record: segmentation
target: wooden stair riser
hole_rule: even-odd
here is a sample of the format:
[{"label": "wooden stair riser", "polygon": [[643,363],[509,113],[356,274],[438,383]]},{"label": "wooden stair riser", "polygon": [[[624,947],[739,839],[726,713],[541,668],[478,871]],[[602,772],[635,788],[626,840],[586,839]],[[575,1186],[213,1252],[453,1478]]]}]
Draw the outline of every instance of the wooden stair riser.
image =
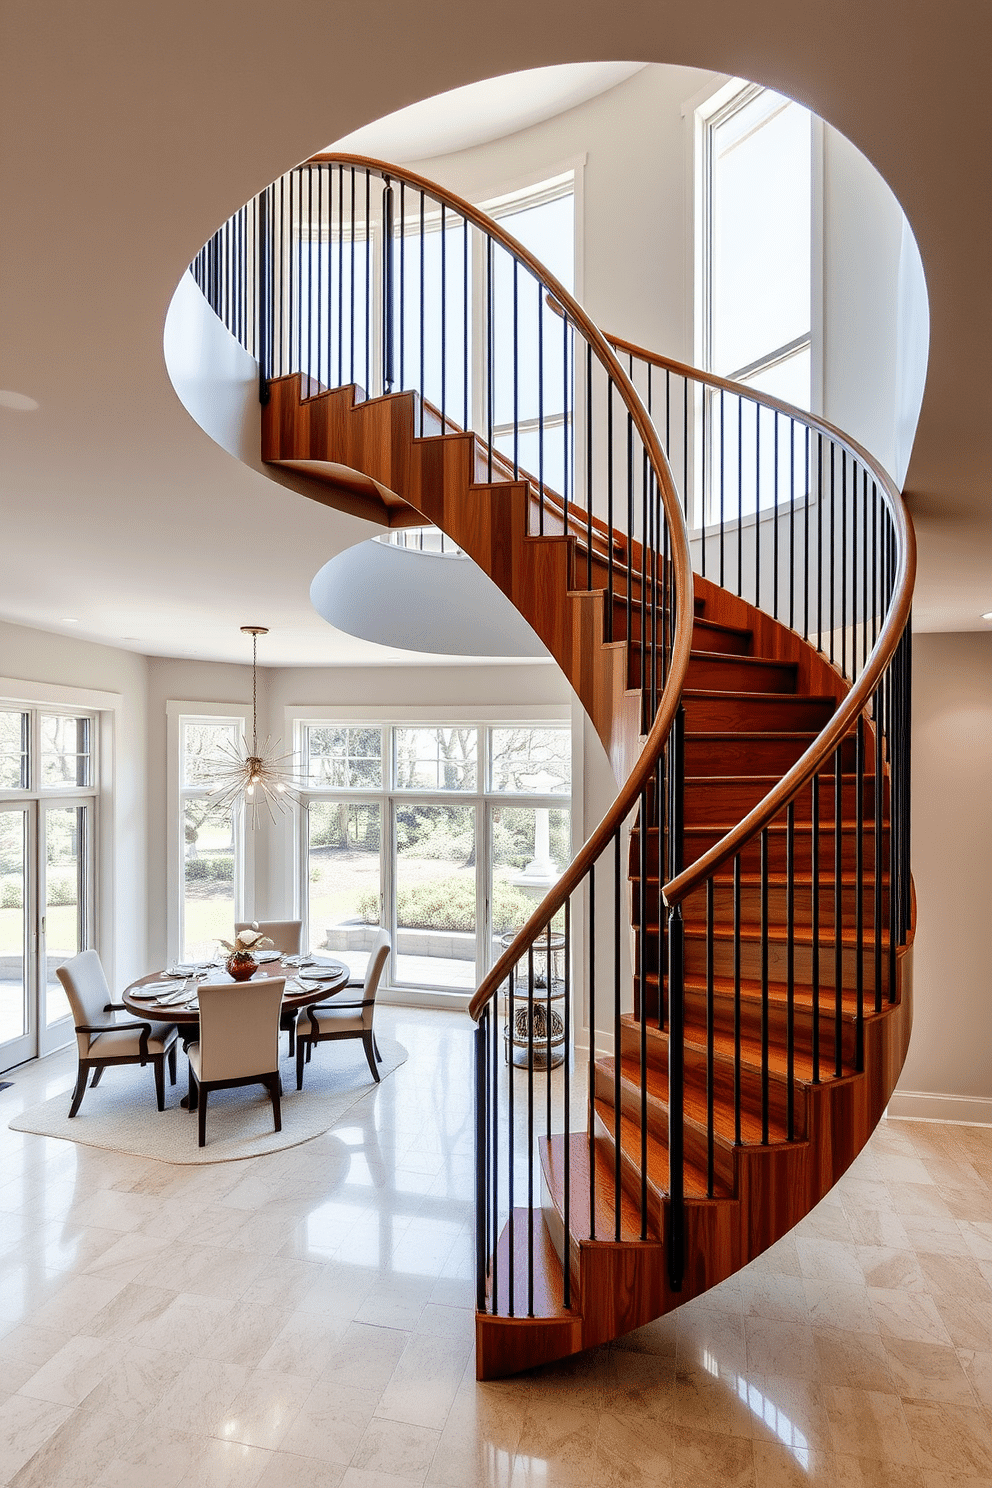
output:
[{"label": "wooden stair riser", "polygon": [[[761,926],[762,894],[759,882],[747,881],[740,885],[740,914],[742,926]],[[714,924],[734,925],[734,889],[732,883],[720,878],[714,882]],[[769,883],[767,895],[768,924],[784,928],[788,922],[788,892],[785,882]],[[795,884],[793,898],[793,924],[797,927],[810,927],[813,917],[813,899],[811,881]],[[835,909],[833,877],[820,880],[818,892],[819,925],[822,932],[833,928]],[[691,894],[683,903],[683,919],[697,929],[706,929],[706,887]],[[857,882],[841,880],[841,928],[856,929]],[[657,935],[659,926],[659,900],[657,879],[647,883],[645,930]],[[863,933],[866,939],[874,934],[874,883],[865,882],[862,892]],[[631,874],[632,926],[638,930],[642,923],[639,879]],[[888,924],[889,900],[887,889],[883,888],[880,905],[883,934]]]},{"label": "wooden stair riser", "polygon": [[[689,924],[685,933],[685,971],[687,975],[707,976],[708,953],[706,935]],[[763,950],[759,940],[742,937],[740,947],[741,977],[760,982],[762,975]],[[821,935],[819,943],[819,984],[822,992],[835,993],[835,945],[831,936]],[[723,934],[714,938],[712,950],[714,976],[730,977],[734,975],[734,944],[731,936]],[[767,949],[768,977],[770,982],[786,986],[788,950],[783,942],[770,939]],[[813,985],[813,946],[799,942],[793,945],[793,984]],[[855,990],[858,959],[856,946],[843,945],[841,951],[841,989]],[[874,946],[866,943],[861,956],[863,988],[875,988],[876,960]],[[889,974],[887,949],[881,948],[881,973],[883,994],[887,996]],[[650,962],[652,945],[656,950],[658,942],[650,937],[643,937],[645,953]],[[649,964],[650,971],[657,967]]]},{"label": "wooden stair riser", "polygon": [[[723,839],[723,832],[717,827],[704,827],[696,829],[687,828],[684,835],[684,861],[688,866]],[[767,842],[768,870],[770,874],[784,875],[787,865],[786,829],[774,826],[768,829]],[[811,873],[812,834],[808,823],[797,822],[794,833],[794,863],[796,872]],[[832,884],[835,864],[835,834],[832,826],[821,824],[818,847],[818,869]],[[857,865],[857,836],[854,824],[843,824],[840,835],[842,875],[854,875]],[[741,848],[740,857],[742,873],[757,876],[761,870],[761,841],[753,840]],[[645,856],[645,870],[650,879],[658,876],[658,832],[649,828]],[[868,826],[862,838],[864,872],[866,877],[874,870],[874,830]],[[629,858],[634,873],[640,873],[640,830],[636,827],[631,830]],[[889,834],[886,828],[882,833],[883,862],[888,868]],[[732,871],[733,859],[725,866]]]},{"label": "wooden stair riser", "polygon": [[[821,995],[819,1015],[819,1048],[821,1077],[834,1070],[836,1059],[835,998],[831,989]],[[794,1045],[796,1053],[812,1059],[814,1017],[807,1000],[809,989],[802,989],[805,997],[796,1000],[793,1013]],[[708,998],[705,987],[692,983],[685,988],[684,1000],[686,1020],[700,1037],[705,1037]],[[788,1033],[788,1012],[783,1000],[778,997],[769,1001],[768,1017],[770,1042],[776,1049],[786,1049]],[[749,996],[741,999],[741,1035],[744,1040],[759,1041],[761,1036],[762,1011],[760,999]],[[841,1058],[843,1069],[853,1069],[856,1057],[856,1029],[853,1009],[849,1008],[846,1002],[841,1023]],[[715,993],[713,1000],[714,1029],[730,1037],[734,1032],[734,998],[724,993]],[[865,998],[866,1015],[874,1005],[873,995]]]},{"label": "wooden stair riser", "polygon": [[[775,782],[767,777],[724,779],[717,777],[686,777],[684,799],[685,820],[695,826],[739,821],[762,800]],[[836,797],[835,781],[832,773],[818,776],[819,818],[821,823],[833,823]],[[856,776],[841,777],[841,817],[856,821],[858,784]],[[875,812],[875,779],[865,777],[861,786],[863,822],[869,827],[873,824]],[[812,821],[812,785],[803,788],[793,800],[794,821]],[[882,821],[887,819],[887,792],[882,788]]]},{"label": "wooden stair riser", "polygon": [[[721,1044],[734,1036],[733,998],[719,995],[714,998],[714,1033],[721,1046],[714,1049],[714,1084],[719,1118],[727,1135],[732,1131],[734,1058]],[[685,998],[686,1039],[685,1066],[687,1086],[692,1085],[696,1102],[705,1100],[707,1027],[705,990],[688,986]],[[777,1061],[769,1077],[769,1119],[779,1141],[787,1136],[788,1104],[786,1069],[787,1024],[785,1008],[776,1003],[769,1006],[769,1041]],[[742,1109],[750,1115],[753,1124],[761,1121],[762,1105],[761,1070],[749,1050],[761,1040],[761,1004],[742,998],[741,1019],[742,1056],[741,1061]],[[796,1074],[794,1104],[794,1134],[797,1139],[805,1136],[808,1117],[807,1094],[812,1085],[812,1020],[808,1009],[795,1008],[795,1055],[804,1062]],[[645,1026],[647,1063],[662,1072],[668,1070],[669,1042],[668,1031],[649,1021]],[[821,1010],[820,1069],[821,1081],[833,1077],[836,1061],[833,1018]],[[640,1061],[640,1023],[634,1016],[621,1024],[621,1048],[625,1059]],[[842,1066],[848,1073],[855,1068],[855,1028],[853,1016],[846,1015],[842,1025]],[[808,1078],[801,1074],[805,1066]]]},{"label": "wooden stair riser", "polygon": [[[687,732],[685,739],[685,774],[687,778],[707,776],[737,777],[774,775],[780,779],[815,740],[816,733],[806,733],[763,736],[745,733],[714,735]],[[845,773],[853,773],[856,768],[855,740],[851,737],[844,740],[842,747],[842,762]],[[874,758],[871,752],[866,750],[865,762],[866,774],[873,772]]]},{"label": "wooden stair riser", "polygon": [[835,711],[835,700],[786,694],[762,694],[732,693],[720,690],[691,691],[687,689],[683,697],[686,719],[686,732],[767,732],[820,731]]},{"label": "wooden stair riser", "polygon": [[[610,1060],[597,1065],[595,1077],[596,1098],[601,1105],[597,1113],[604,1129],[604,1134],[615,1152],[615,1134],[611,1112],[615,1105],[615,1085]],[[707,1173],[707,1136],[705,1124],[686,1115],[683,1129],[686,1161],[700,1176]],[[717,1191],[732,1193],[735,1174],[733,1142],[719,1138],[714,1141],[714,1173]],[[620,1095],[622,1114],[639,1129],[641,1116],[640,1092],[636,1084],[622,1074]],[[668,1148],[668,1103],[648,1098],[647,1129]],[[622,1181],[635,1204],[640,1204],[640,1155],[639,1151],[630,1154],[622,1153]],[[669,1186],[668,1170],[653,1175],[649,1169],[649,1177],[658,1191],[658,1205]],[[705,1082],[696,1085],[697,1104],[705,1097]],[[687,1051],[687,1083],[690,1059]],[[699,1186],[705,1188],[705,1178]]]},{"label": "wooden stair riser", "polygon": [[796,686],[796,664],[789,662],[781,662],[753,656],[712,655],[694,650],[689,663],[686,686],[697,690],[795,695]]}]

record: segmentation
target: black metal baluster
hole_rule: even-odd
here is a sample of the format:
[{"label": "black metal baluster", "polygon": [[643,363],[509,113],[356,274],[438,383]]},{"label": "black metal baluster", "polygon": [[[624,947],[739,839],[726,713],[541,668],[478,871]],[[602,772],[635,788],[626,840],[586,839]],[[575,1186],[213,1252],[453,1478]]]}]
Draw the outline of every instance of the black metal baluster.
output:
[{"label": "black metal baluster", "polygon": [[489,1011],[486,1007],[476,1028],[474,1037],[476,1110],[475,1141],[476,1215],[476,1298],[477,1312],[486,1312],[486,1273],[488,1257],[488,1225],[485,1153],[488,1145],[489,1113],[486,1097],[487,1067],[487,1052],[486,1041]]},{"label": "black metal baluster", "polygon": [[[371,263],[372,233],[371,214],[371,174],[366,170],[365,175],[365,271],[366,288],[365,305],[365,384],[368,396],[372,397],[375,391],[372,386],[371,369],[372,325],[373,321]],[[383,222],[383,235],[384,243],[386,237],[385,224]]]},{"label": "black metal baluster", "polygon": [[823,435],[818,433],[817,438],[817,605],[817,650],[823,652],[822,638],[823,556],[823,513],[824,509],[823,492]]},{"label": "black metal baluster", "polygon": [[[648,1229],[647,1204],[647,1014],[646,968],[648,904],[647,892],[648,804],[648,793],[645,788],[641,793],[639,812],[638,861],[638,955],[639,977],[638,1002],[639,1046],[640,1118],[640,1170],[641,1239],[646,1241]],[[659,920],[658,941],[658,990],[659,1002],[661,995],[660,924]]]},{"label": "black metal baluster", "polygon": [[420,322],[419,343],[419,437],[424,438],[424,420],[426,393],[425,384],[425,246],[426,242],[425,223],[425,196],[421,190],[419,220],[420,242],[419,269],[419,318]]},{"label": "black metal baluster", "polygon": [[406,297],[406,231],[405,227],[406,215],[405,193],[406,195],[406,183],[401,180],[400,185],[400,219],[399,236],[400,258],[400,281],[399,332],[400,354],[400,389],[406,389],[405,359],[406,339],[406,315],[405,311]]},{"label": "black metal baluster", "polygon": [[447,409],[446,393],[447,389],[447,326],[446,317],[447,307],[446,274],[447,250],[446,205],[442,200],[440,215],[440,354],[441,400],[441,434],[447,433],[446,413]]},{"label": "black metal baluster", "polygon": [[508,1131],[507,1156],[509,1210],[508,1224],[508,1315],[512,1318],[515,1314],[515,1101],[516,1090],[514,1058],[515,1014],[515,989],[516,965],[510,971],[508,982],[508,992],[507,1073],[508,1095],[507,1127]]},{"label": "black metal baluster", "polygon": [[843,1021],[843,905],[842,897],[843,851],[842,749],[838,746],[834,758],[834,809],[835,823],[834,846],[834,965],[835,987],[835,1074],[839,1078],[843,1072],[843,1049],[842,1045]]},{"label": "black metal baluster", "polygon": [[527,1303],[527,1317],[534,1317],[534,1242],[535,1238],[534,1181],[535,1128],[534,1105],[534,1054],[535,989],[534,966],[534,948],[532,943],[528,948],[527,1052],[527,1137],[528,1151],[527,1174],[527,1224],[528,1228]]},{"label": "black metal baluster", "polygon": [[519,382],[518,313],[518,263],[514,257],[512,265],[512,302],[513,312],[512,362],[513,428],[513,477],[516,481],[519,476]]},{"label": "black metal baluster", "polygon": [[719,586],[725,588],[725,545],[726,541],[725,522],[725,437],[725,389],[721,388],[719,395],[720,419],[720,458],[719,481]]},{"label": "black metal baluster", "polygon": [[338,220],[338,347],[338,385],[343,385],[344,325],[344,306],[343,285],[344,263],[344,166],[338,166],[339,185],[338,196],[339,201]]},{"label": "black metal baluster", "polygon": [[469,223],[467,218],[463,218],[463,386],[463,429],[468,430],[470,426],[469,415],[470,401],[469,352],[471,327],[470,318],[469,266]]},{"label": "black metal baluster", "polygon": [[820,814],[819,801],[820,779],[816,773],[812,778],[811,815],[811,950],[812,1037],[813,1083],[820,1082],[820,945],[819,936],[820,914],[819,861],[820,846],[819,839]]},{"label": "black metal baluster", "polygon": [[855,1062],[857,1071],[861,1072],[864,1067],[864,991],[863,968],[864,944],[864,801],[865,779],[864,756],[864,725],[863,716],[859,714],[856,733],[856,785],[857,791],[856,814],[857,823],[856,838],[856,908],[855,917],[856,939],[856,1043]]},{"label": "black metal baluster", "polygon": [[587,590],[592,590],[593,586],[593,355],[591,345],[587,344],[586,371],[586,444],[587,556]]},{"label": "black metal baluster", "polygon": [[755,532],[755,594],[754,603],[756,608],[761,608],[760,580],[761,566],[760,538],[761,528],[761,474],[760,457],[761,435],[761,405],[755,401],[755,510],[754,514]]},{"label": "black metal baluster", "polygon": [[563,1122],[563,1205],[565,1225],[565,1255],[563,1261],[563,1305],[567,1310],[570,1306],[570,1285],[569,1243],[571,1214],[570,1197],[570,1150],[571,1023],[571,924],[570,919],[571,897],[564,904],[564,1009],[563,1013],[564,1033]]},{"label": "black metal baluster", "polygon": [[486,393],[487,415],[487,481],[491,483],[493,478],[494,383],[493,265],[493,239],[487,235],[486,243],[487,281],[486,304]]},{"label": "black metal baluster", "polygon": [[787,809],[786,828],[786,914],[787,950],[787,1139],[792,1142],[795,1138],[795,809],[794,802],[790,802]]},{"label": "black metal baluster", "polygon": [[734,1100],[735,1144],[740,1147],[742,1138],[741,1126],[742,1108],[742,1019],[741,990],[741,930],[742,908],[742,875],[741,856],[739,852],[734,858],[733,869],[733,922],[734,1044]]},{"label": "black metal baluster", "polygon": [[761,999],[761,1106],[762,1144],[767,1145],[769,1141],[769,894],[768,833],[767,826],[761,831],[760,850]]},{"label": "black metal baluster", "polygon": [[[350,168],[350,255],[349,284],[350,315],[349,338],[349,382],[355,383],[355,275],[356,251],[355,228],[356,206],[356,176],[355,167]],[[371,388],[366,377],[366,395],[371,396]],[[368,285],[366,285],[366,314],[368,311]],[[366,219],[366,237],[368,234],[368,219]]]},{"label": "black metal baluster", "polygon": [[614,1064],[614,1192],[615,1238],[619,1243],[622,1237],[622,1109],[621,1064],[622,1033],[621,1018],[621,937],[620,932],[622,905],[621,896],[621,839],[618,831],[614,838],[614,893],[613,914],[614,936],[614,1006],[613,1029]]},{"label": "black metal baluster", "polygon": [[779,428],[779,412],[776,408],[773,415],[773,438],[774,442],[773,483],[774,496],[773,503],[773,547],[772,554],[773,576],[773,618],[778,619],[779,599]]},{"label": "black metal baluster", "polygon": [[743,571],[743,451],[742,432],[743,412],[743,398],[737,394],[737,424],[738,428],[737,469],[738,498],[737,507],[737,596],[742,597]]},{"label": "black metal baluster", "polygon": [[394,192],[388,175],[385,180],[382,208],[383,232],[383,389],[386,394],[392,392],[394,383],[395,308],[395,249]]},{"label": "black metal baluster", "polygon": [[835,639],[836,635],[835,614],[836,588],[835,529],[835,493],[836,445],[831,441],[830,450],[830,496],[829,519],[829,574],[830,578],[829,595],[829,633],[830,639],[829,656],[832,664],[835,660]]},{"label": "black metal baluster", "polygon": [[[538,534],[544,536],[545,490],[544,467],[544,288],[538,280],[537,289],[538,367],[537,372],[538,406]],[[568,514],[566,501],[565,520],[566,532],[568,529]]]},{"label": "black metal baluster", "polygon": [[706,882],[706,1094],[707,1124],[707,1196],[713,1198],[715,1178],[715,1123],[714,1119],[715,1039],[715,982],[714,949],[715,885],[712,875]]},{"label": "black metal baluster", "polygon": [[596,1041],[596,923],[595,862],[589,868],[589,1020],[588,1083],[590,1112],[589,1129],[589,1239],[596,1239],[596,1146],[595,1123],[592,1114],[592,1097],[595,1087]]},{"label": "black metal baluster", "polygon": [[607,413],[607,562],[608,573],[607,594],[607,641],[611,643],[614,639],[614,546],[613,433],[613,396],[614,384],[611,376],[608,380]]}]

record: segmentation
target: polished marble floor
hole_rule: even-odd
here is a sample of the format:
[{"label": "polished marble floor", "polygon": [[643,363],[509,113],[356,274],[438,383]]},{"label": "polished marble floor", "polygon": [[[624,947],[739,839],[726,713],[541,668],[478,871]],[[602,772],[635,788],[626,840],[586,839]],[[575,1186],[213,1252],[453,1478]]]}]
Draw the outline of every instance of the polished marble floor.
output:
[{"label": "polished marble floor", "polygon": [[14,1073],[14,1086],[0,1095],[0,1483],[36,1488],[385,1488],[416,1484],[508,1488],[762,1488],[814,1484],[870,1488],[992,1488],[992,1129],[885,1122],[849,1174],[799,1229],[731,1282],[623,1341],[521,1379],[477,1386],[473,1368],[471,1036],[464,1015],[383,1008],[384,1025],[409,1049],[410,1060],[321,1139],[251,1161],[181,1168],[7,1130],[12,1114],[72,1086],[74,1056],[64,1053]]}]

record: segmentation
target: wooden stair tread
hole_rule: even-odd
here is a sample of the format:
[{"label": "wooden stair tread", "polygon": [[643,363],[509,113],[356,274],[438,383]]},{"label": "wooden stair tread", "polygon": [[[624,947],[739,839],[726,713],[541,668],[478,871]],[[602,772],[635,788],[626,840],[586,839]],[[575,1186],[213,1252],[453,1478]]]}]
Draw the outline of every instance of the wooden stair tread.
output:
[{"label": "wooden stair tread", "polygon": [[[647,1162],[648,1187],[664,1199],[670,1192],[670,1173],[669,1152],[665,1136],[648,1131]],[[715,1199],[733,1200],[733,1193],[730,1185],[715,1176],[713,1193],[709,1193],[705,1171],[687,1159],[684,1164],[684,1190],[687,1200],[708,1201]],[[639,1169],[641,1148],[641,1123],[634,1120],[625,1113],[621,1113],[620,1128],[621,1152],[630,1156]],[[595,1099],[594,1111],[607,1130],[614,1131],[615,1112],[612,1104],[602,1099]],[[629,1201],[637,1220],[637,1237],[640,1235],[640,1206],[630,1196]],[[609,1161],[611,1180],[613,1168]]]},{"label": "wooden stair tread", "polygon": [[[494,1264],[497,1301],[501,1312],[507,1311],[510,1294],[510,1258],[513,1257],[513,1314],[518,1317],[530,1316],[551,1319],[575,1317],[574,1307],[565,1308],[562,1264],[540,1213],[521,1207],[513,1210],[512,1237],[510,1220],[505,1224],[497,1242]],[[530,1310],[529,1279],[530,1241],[529,1226],[533,1217],[533,1308]],[[490,1301],[493,1295],[494,1278],[491,1273],[487,1288],[487,1295]]]},{"label": "wooden stair tread", "polygon": [[[687,1078],[684,1091],[684,1110],[686,1120],[702,1132],[706,1132],[708,1119],[705,1091]],[[646,1085],[650,1103],[667,1111],[669,1096],[668,1070],[663,1066],[653,1065],[648,1061]],[[728,1108],[716,1091],[714,1102],[714,1138],[724,1146],[733,1148],[735,1128],[732,1107]],[[741,1119],[743,1141],[753,1145],[761,1145],[761,1118],[744,1109]],[[640,1068],[638,1058],[625,1055],[621,1059],[621,1080],[639,1092]],[[773,1141],[786,1140],[786,1128],[772,1120],[770,1127]],[[596,1062],[600,1068],[612,1074],[615,1068],[614,1058],[608,1056]],[[631,1122],[639,1134],[639,1120]],[[701,1046],[705,1052],[705,1029]],[[686,1021],[687,1036],[692,1025]],[[638,1023],[631,1023],[632,1028],[639,1029]],[[696,1046],[695,1040],[686,1040]],[[731,1055],[734,1043],[731,1038]]]},{"label": "wooden stair tread", "polygon": [[[613,1158],[602,1139],[595,1139],[592,1144],[596,1163],[590,1163],[590,1139],[585,1132],[573,1132],[568,1139],[570,1164],[568,1229],[573,1241],[616,1241],[616,1190]],[[564,1166],[565,1136],[559,1135],[540,1141],[542,1168],[550,1197],[559,1215],[564,1219]],[[621,1184],[620,1196],[621,1240],[637,1241],[642,1238],[641,1212]],[[595,1219],[591,1225],[590,1176],[594,1171],[596,1176],[591,1200]],[[648,1237],[657,1241],[659,1237],[649,1224]]]},{"label": "wooden stair tread", "polygon": [[[752,945],[762,943],[762,933],[757,921],[742,918],[740,929],[740,940]],[[768,943],[779,946],[788,943],[787,925],[772,921],[767,926]],[[813,944],[812,926],[802,921],[793,926],[793,942],[811,948]],[[835,948],[837,937],[832,924],[820,924],[817,941],[826,949],[825,955]],[[732,925],[716,919],[713,926],[713,939],[722,943],[734,941],[734,930]],[[685,933],[695,938],[707,934],[706,918],[685,917]],[[856,928],[841,924],[840,942],[845,948],[857,948],[857,933]],[[874,948],[875,940],[872,925],[866,924],[862,937],[862,948],[866,953]],[[883,926],[880,942],[884,949],[888,946],[888,929]]]}]

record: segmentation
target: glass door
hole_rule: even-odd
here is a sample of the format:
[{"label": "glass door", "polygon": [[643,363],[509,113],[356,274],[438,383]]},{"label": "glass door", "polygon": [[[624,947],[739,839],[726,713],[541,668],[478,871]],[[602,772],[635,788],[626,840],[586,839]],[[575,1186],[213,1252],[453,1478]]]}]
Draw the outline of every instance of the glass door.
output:
[{"label": "glass door", "polygon": [[0,1070],[5,1070],[32,1057],[36,1048],[36,1004],[34,994],[36,963],[36,937],[35,876],[31,870],[35,854],[35,807],[27,804],[0,804]]},{"label": "glass door", "polygon": [[92,943],[91,807],[89,802],[45,800],[41,806],[40,841],[38,854],[40,918],[38,998],[39,1055],[68,1043],[72,1033],[70,1008],[55,969]]}]

